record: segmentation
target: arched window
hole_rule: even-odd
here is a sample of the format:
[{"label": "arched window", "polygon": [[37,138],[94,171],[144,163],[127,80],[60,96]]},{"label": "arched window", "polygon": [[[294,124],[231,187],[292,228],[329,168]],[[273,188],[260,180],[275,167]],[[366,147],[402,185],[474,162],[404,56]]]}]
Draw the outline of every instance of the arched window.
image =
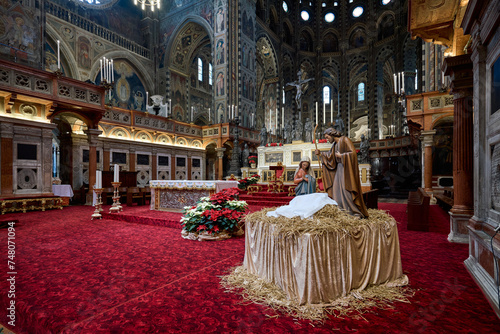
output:
[{"label": "arched window", "polygon": [[212,65],[213,64],[209,63],[209,85],[212,85],[213,81],[212,82],[213,69]]},{"label": "arched window", "polygon": [[201,58],[198,58],[198,79],[199,81],[203,81],[203,62]]},{"label": "arched window", "polygon": [[331,91],[331,90],[329,86],[324,86],[323,89],[323,100],[326,104],[327,103],[329,102],[331,98],[330,99],[331,93],[330,95]]},{"label": "arched window", "polygon": [[362,82],[358,84],[358,101],[364,101],[365,99],[365,84]]}]

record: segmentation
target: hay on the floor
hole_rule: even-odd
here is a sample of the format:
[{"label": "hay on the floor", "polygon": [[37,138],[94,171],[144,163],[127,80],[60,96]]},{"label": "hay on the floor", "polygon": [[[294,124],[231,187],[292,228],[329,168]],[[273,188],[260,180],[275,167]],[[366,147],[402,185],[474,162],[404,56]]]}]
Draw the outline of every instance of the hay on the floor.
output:
[{"label": "hay on the floor", "polygon": [[259,211],[246,215],[245,222],[264,222],[275,226],[274,233],[284,236],[299,235],[306,233],[319,235],[329,232],[336,232],[343,231],[347,233],[358,230],[362,225],[369,225],[374,227],[383,226],[386,228],[396,223],[393,217],[388,214],[384,211],[373,209],[368,209],[369,217],[365,219],[354,216],[340,209],[335,205],[327,205],[317,212],[310,218],[302,219],[299,217],[288,218],[283,216],[277,217],[268,217],[266,213],[277,209],[275,208],[265,208]]},{"label": "hay on the floor", "polygon": [[243,266],[233,268],[230,274],[221,277],[221,283],[227,292],[234,292],[242,295],[244,299],[256,303],[266,305],[275,310],[297,318],[306,319],[314,321],[320,321],[326,318],[328,313],[339,318],[348,317],[352,315],[358,316],[363,313],[374,307],[379,308],[394,308],[393,302],[402,302],[409,303],[409,299],[414,294],[411,289],[398,285],[406,285],[408,280],[406,276],[402,277],[401,282],[392,282],[391,284],[371,286],[364,290],[360,291],[353,290],[350,294],[345,297],[340,298],[328,304],[313,304],[299,305],[298,302],[288,299],[285,292],[278,286],[271,282],[265,280],[248,272]]}]

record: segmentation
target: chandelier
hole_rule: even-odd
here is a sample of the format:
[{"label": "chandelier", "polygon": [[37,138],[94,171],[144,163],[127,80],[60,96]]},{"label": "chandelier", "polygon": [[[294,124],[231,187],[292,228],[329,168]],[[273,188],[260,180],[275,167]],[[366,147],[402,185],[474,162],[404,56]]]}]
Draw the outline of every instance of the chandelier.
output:
[{"label": "chandelier", "polygon": [[144,10],[146,9],[146,6],[151,7],[151,11],[153,11],[155,10],[155,6],[159,11],[160,8],[160,4],[161,0],[134,0],[134,4],[136,5],[140,4],[143,11]]}]

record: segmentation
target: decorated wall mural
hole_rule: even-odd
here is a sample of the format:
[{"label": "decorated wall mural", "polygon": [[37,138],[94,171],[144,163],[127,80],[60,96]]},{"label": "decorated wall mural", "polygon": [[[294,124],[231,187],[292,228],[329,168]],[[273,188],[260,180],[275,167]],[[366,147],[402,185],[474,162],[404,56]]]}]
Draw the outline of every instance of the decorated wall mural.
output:
[{"label": "decorated wall mural", "polygon": [[86,70],[90,70],[91,66],[90,47],[90,43],[89,39],[83,36],[78,37],[78,64],[81,68]]},{"label": "decorated wall mural", "polygon": [[182,120],[187,120],[187,112],[186,114],[187,107],[186,103],[187,99],[187,80],[185,77],[178,74],[172,71],[171,76],[172,112],[175,119]]},{"label": "decorated wall mural", "polygon": [[[146,111],[145,104],[146,91],[142,82],[131,65],[127,61],[121,60],[114,60],[114,86],[112,90],[110,102],[114,106],[126,109]],[[101,82],[101,74],[99,71],[95,80],[95,82],[98,86]]]},{"label": "decorated wall mural", "polygon": [[40,12],[36,9],[21,5],[18,1],[2,0],[0,4],[0,53],[4,54],[24,60],[34,62],[40,62],[40,44],[41,39],[39,25],[40,27]]}]

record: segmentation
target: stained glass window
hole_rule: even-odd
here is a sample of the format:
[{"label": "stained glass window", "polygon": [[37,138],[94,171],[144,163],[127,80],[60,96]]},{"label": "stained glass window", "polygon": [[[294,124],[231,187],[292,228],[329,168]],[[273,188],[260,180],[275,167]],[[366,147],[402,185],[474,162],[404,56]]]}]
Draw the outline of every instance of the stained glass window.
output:
[{"label": "stained glass window", "polygon": [[364,101],[365,99],[365,84],[362,82],[358,84],[358,101]]},{"label": "stained glass window", "polygon": [[203,81],[203,63],[201,58],[198,58],[198,79],[199,81]]}]

